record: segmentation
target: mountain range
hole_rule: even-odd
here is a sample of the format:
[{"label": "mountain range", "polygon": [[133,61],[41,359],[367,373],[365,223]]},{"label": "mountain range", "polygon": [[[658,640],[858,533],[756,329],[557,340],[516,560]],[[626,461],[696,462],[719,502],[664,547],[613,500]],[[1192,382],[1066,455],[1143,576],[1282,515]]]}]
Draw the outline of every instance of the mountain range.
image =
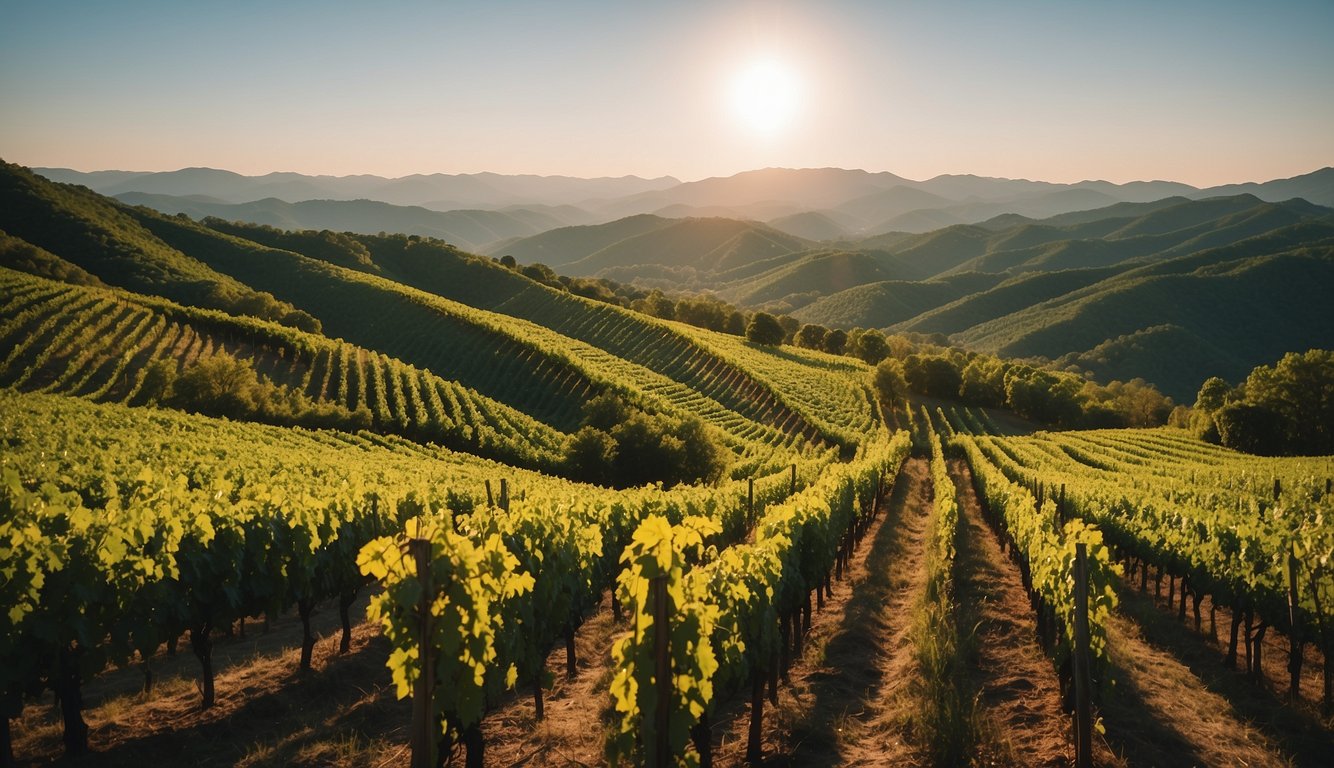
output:
[{"label": "mountain range", "polygon": [[[192,198],[174,202],[159,197],[138,199],[156,207],[253,203],[271,198],[285,202],[368,200],[400,206],[417,206],[436,211],[471,210],[501,211],[516,207],[551,215],[566,224],[602,223],[646,212],[668,218],[717,217],[764,221],[789,234],[816,240],[855,238],[895,231],[921,233],[953,224],[978,223],[1006,213],[1041,218],[1123,202],[1149,202],[1175,196],[1197,199],[1246,193],[1274,203],[1298,197],[1319,205],[1334,206],[1334,167],[1292,178],[1202,189],[1170,181],[1139,181],[1120,184],[1094,180],[1068,184],[962,175],[943,175],[919,182],[888,173],[832,168],[810,169],[770,168],[687,182],[668,177],[649,179],[633,177],[586,179],[486,173],[416,175],[394,178],[363,175],[338,177],[280,173],[252,177],[204,167],[151,173],[120,171],[82,172],[57,168],[39,168],[35,171],[57,182],[80,184],[110,197],[130,193]],[[372,231],[392,231],[393,219],[386,213],[385,224]]]},{"label": "mountain range", "polygon": [[[1334,346],[1334,207],[1334,168],[1295,178],[1203,190],[1172,182],[1058,184],[967,176],[943,176],[917,183],[892,174],[834,169],[770,169],[699,181],[473,176],[422,176],[396,180],[273,175],[255,178],[197,169],[166,174],[40,172],[115,193],[115,200],[53,184],[46,194],[82,210],[154,211],[268,225],[276,230],[412,234],[430,237],[476,253],[547,265],[563,276],[604,278],[672,292],[709,292],[742,308],[763,309],[832,328],[870,328],[922,334],[1009,357],[1038,359],[1100,379],[1144,377],[1180,401],[1190,402],[1203,379],[1216,374],[1233,381],[1289,351]],[[219,284],[233,286],[194,300],[218,308],[265,301],[273,318],[299,310],[301,302],[286,303],[281,284],[240,285],[219,274]],[[277,196],[237,203],[251,189],[296,190],[322,184],[324,189],[391,191],[395,200],[284,200]],[[234,227],[222,230],[284,249],[297,241],[324,253],[329,245]],[[447,187],[465,208],[446,210],[399,203],[436,200]],[[82,242],[102,248],[107,238],[91,233],[79,242],[66,233],[52,241],[59,250]],[[342,249],[337,262],[359,270],[366,254]],[[163,251],[149,236],[130,239],[147,255]],[[23,238],[21,220],[0,228]],[[430,267],[418,266],[415,279],[425,279]],[[162,279],[145,273],[143,286]]]},{"label": "mountain range", "polygon": [[1009,213],[973,225],[952,225],[921,234],[897,233],[858,240],[818,242],[789,235],[768,224],[716,218],[667,219],[642,214],[605,224],[559,228],[504,245],[500,250],[520,261],[540,261],[565,274],[609,278],[670,291],[709,292],[742,307],[767,310],[830,328],[869,328],[932,335],[966,347],[1017,358],[1042,358],[1104,380],[1145,377],[1179,400],[1189,401],[1209,374],[1237,381],[1255,366],[1288,352],[1334,345],[1334,306],[1327,300],[1334,285],[1334,210],[1297,198],[1275,204],[1247,193],[1201,199],[1176,196],[1036,219]]}]

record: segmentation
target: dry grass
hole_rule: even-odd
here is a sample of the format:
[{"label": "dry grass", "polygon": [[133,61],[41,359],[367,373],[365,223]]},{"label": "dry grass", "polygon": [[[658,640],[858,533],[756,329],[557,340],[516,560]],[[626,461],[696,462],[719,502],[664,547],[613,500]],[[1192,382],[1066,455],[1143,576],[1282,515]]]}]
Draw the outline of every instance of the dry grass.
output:
[{"label": "dry grass", "polygon": [[[1225,606],[1215,607],[1207,594],[1201,601],[1201,627],[1195,632],[1193,610],[1189,600],[1185,622],[1178,621],[1180,598],[1168,601],[1169,581],[1162,581],[1162,595],[1154,596],[1153,572],[1150,568],[1150,582],[1146,590],[1140,587],[1137,576],[1127,576],[1124,597],[1136,620],[1162,634],[1163,641],[1174,646],[1174,652],[1189,658],[1192,667],[1212,661],[1221,667],[1226,657],[1232,611]],[[1264,700],[1289,700],[1291,677],[1287,667],[1290,645],[1290,639],[1276,628],[1270,627],[1264,638],[1262,657],[1263,679],[1256,684],[1255,695]],[[1321,703],[1325,662],[1314,643],[1308,642],[1304,648],[1299,701],[1286,705],[1292,710],[1315,720],[1322,720]],[[1240,637],[1246,632],[1243,624],[1239,632],[1237,669],[1245,670],[1244,642]],[[1325,729],[1334,727],[1334,717],[1324,719]]]},{"label": "dry grass", "polygon": [[15,729],[15,752],[20,765],[42,765],[54,762],[93,766],[128,766],[185,765],[200,766],[373,765],[394,751],[406,739],[407,703],[395,700],[384,665],[388,650],[375,628],[364,623],[355,627],[351,653],[338,655],[338,621],[335,609],[316,613],[314,629],[319,637],[310,674],[298,673],[301,629],[296,617],[276,620],[266,635],[255,622],[248,625],[247,637],[219,638],[215,647],[217,705],[203,711],[197,686],[198,664],[184,642],[174,658],[159,654],[151,660],[158,680],[150,697],[141,693],[143,678],[138,666],[110,670],[83,688],[92,754],[76,762],[62,759],[60,715],[49,697],[26,708]]},{"label": "dry grass", "polygon": [[608,599],[603,599],[606,606],[583,624],[576,636],[577,673],[573,681],[566,678],[566,654],[562,644],[549,655],[547,665],[553,684],[545,693],[543,721],[534,721],[534,702],[528,692],[512,695],[482,722],[487,745],[486,764],[501,766],[576,766],[601,764],[611,713],[608,685],[612,674],[610,650],[614,636],[625,629],[629,624],[613,622]]},{"label": "dry grass", "polygon": [[1146,642],[1135,623],[1115,614],[1108,628],[1115,686],[1105,697],[1101,712],[1107,732],[1107,741],[1122,763],[1129,766],[1206,765],[1286,766],[1291,763],[1258,731],[1236,715],[1225,698],[1210,689],[1174,656]]}]

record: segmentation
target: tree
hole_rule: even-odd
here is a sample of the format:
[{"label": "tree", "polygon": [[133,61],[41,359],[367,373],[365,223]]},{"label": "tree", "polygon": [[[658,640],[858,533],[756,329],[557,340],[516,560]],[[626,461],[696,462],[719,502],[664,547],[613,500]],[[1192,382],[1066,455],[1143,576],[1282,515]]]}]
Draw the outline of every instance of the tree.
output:
[{"label": "tree", "polygon": [[524,266],[519,270],[521,274],[533,280],[555,288],[564,289],[565,286],[560,282],[559,277],[549,266],[539,263]]},{"label": "tree", "polygon": [[814,324],[805,324],[800,327],[795,337],[795,343],[797,346],[809,349],[820,349],[828,332],[826,328],[822,326]]},{"label": "tree", "polygon": [[626,402],[616,393],[605,393],[585,404],[585,424],[565,442],[562,463],[567,473],[574,478],[615,487],[628,487],[660,482],[667,486],[691,482],[713,482],[724,473],[730,453],[716,439],[712,430],[696,417],[675,418],[665,414],[651,414]]},{"label": "tree", "polygon": [[1010,409],[1022,416],[1039,422],[1069,426],[1077,424],[1083,412],[1080,396],[1083,385],[1079,378],[1066,374],[1061,375],[1024,365],[1013,365],[1006,375],[1006,402]]},{"label": "tree", "polygon": [[607,391],[587,401],[583,407],[584,425],[606,432],[610,432],[619,424],[627,420],[631,414],[632,408],[618,393]]},{"label": "tree", "polygon": [[871,329],[863,332],[857,336],[853,351],[853,355],[870,365],[876,365],[889,355],[889,350],[884,334],[877,330]]},{"label": "tree", "polygon": [[714,482],[720,478],[726,466],[725,448],[713,438],[704,422],[696,416],[690,416],[681,420],[675,430],[675,434],[682,442],[679,476],[682,482]]},{"label": "tree", "polygon": [[998,407],[1004,404],[1005,397],[1005,386],[1004,382],[1006,366],[999,358],[983,355],[977,355],[961,371],[960,397],[963,401],[991,407]]},{"label": "tree", "polygon": [[645,311],[650,315],[664,319],[671,320],[677,319],[675,302],[668,298],[660,291],[655,289],[644,299]]},{"label": "tree", "polygon": [[823,349],[827,352],[838,355],[844,355],[848,339],[848,334],[841,329],[833,329],[828,332],[823,341]]},{"label": "tree", "polygon": [[1211,377],[1204,382],[1199,391],[1195,405],[1196,409],[1212,414],[1223,406],[1232,393],[1232,388],[1222,379],[1218,377]]},{"label": "tree", "polygon": [[207,415],[241,418],[250,415],[257,407],[256,392],[258,385],[257,375],[248,361],[239,360],[225,353],[218,353],[201,358],[187,368],[174,382],[174,401],[188,409]]},{"label": "tree", "polygon": [[174,393],[174,385],[178,375],[176,361],[172,358],[159,358],[154,360],[146,367],[140,395],[149,403],[163,403],[171,400]]},{"label": "tree", "polygon": [[1334,352],[1313,349],[1305,353],[1288,353],[1271,368],[1263,365],[1252,370],[1243,387],[1246,402],[1266,408],[1278,416],[1282,442],[1274,452],[1319,455],[1334,453]]},{"label": "tree", "polygon": [[1167,419],[1172,410],[1173,402],[1142,378],[1135,378],[1127,382],[1112,382],[1107,388],[1112,396],[1111,402],[1115,410],[1123,415],[1128,426],[1135,427],[1150,427],[1162,425]]},{"label": "tree", "polygon": [[756,312],[746,330],[746,338],[755,343],[771,346],[777,346],[781,344],[785,335],[784,331],[777,318],[767,312]]},{"label": "tree", "polygon": [[570,477],[591,483],[603,485],[612,485],[615,481],[614,467],[617,454],[617,444],[614,438],[606,432],[590,426],[584,426],[568,438],[564,450],[564,467]]},{"label": "tree", "polygon": [[914,355],[907,356],[903,364],[903,373],[908,386],[914,391],[930,397],[947,398],[953,399],[958,398],[962,379],[958,369],[949,357],[938,355]]},{"label": "tree", "polygon": [[916,351],[917,347],[912,341],[902,334],[895,334],[886,337],[885,339],[889,355],[899,360],[903,360]]},{"label": "tree", "polygon": [[1284,440],[1282,417],[1268,407],[1248,402],[1233,402],[1222,407],[1214,415],[1221,444],[1232,449],[1262,455],[1273,455],[1282,452]]},{"label": "tree", "polygon": [[506,254],[499,259],[499,263],[503,266],[509,269],[515,269],[517,265],[516,259],[511,255]]},{"label": "tree", "polygon": [[874,385],[879,397],[883,402],[891,404],[907,395],[907,387],[902,364],[892,358],[886,358],[877,365],[874,377]]},{"label": "tree", "polygon": [[676,303],[675,310],[676,319],[694,326],[711,330],[722,331],[726,325],[728,315],[726,307],[719,301],[706,297],[682,299]]}]

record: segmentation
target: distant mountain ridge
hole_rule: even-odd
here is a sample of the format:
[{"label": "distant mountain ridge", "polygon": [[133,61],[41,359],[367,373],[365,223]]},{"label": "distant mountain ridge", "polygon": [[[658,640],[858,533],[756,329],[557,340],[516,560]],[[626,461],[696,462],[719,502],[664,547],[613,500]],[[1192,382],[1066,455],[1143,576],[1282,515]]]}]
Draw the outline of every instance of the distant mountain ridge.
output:
[{"label": "distant mountain ridge", "polygon": [[419,205],[436,210],[528,204],[560,205],[625,196],[678,185],[679,181],[671,176],[647,180],[634,176],[586,179],[561,176],[505,175],[492,173],[412,175],[396,178],[367,175],[343,176],[319,176],[282,172],[253,177],[212,168],[190,168],[165,172],[104,171],[88,173],[58,168],[33,168],[36,172],[56,182],[81,184],[108,196],[131,192],[176,196],[205,195],[229,203],[246,203],[270,197],[293,203],[317,199],[338,200],[366,199],[398,205]]},{"label": "distant mountain ridge", "polygon": [[193,218],[215,217],[230,221],[242,221],[294,230],[329,230],[368,234],[391,232],[439,238],[470,251],[482,251],[496,242],[533,235],[569,224],[568,220],[556,217],[549,209],[512,208],[505,210],[456,210],[441,212],[418,206],[401,206],[373,200],[309,200],[291,203],[273,197],[246,203],[225,203],[209,197],[157,195],[139,192],[124,192],[114,197],[130,205],[143,205],[168,214],[185,213]]},{"label": "distant mountain ridge", "polygon": [[[513,206],[573,206],[588,213],[587,223],[598,223],[646,213],[669,217],[724,217],[766,221],[798,237],[824,234],[853,239],[891,231],[924,232],[953,224],[978,223],[1006,214],[1042,218],[1121,203],[1145,203],[1176,196],[1192,199],[1249,194],[1272,203],[1299,197],[1317,205],[1334,206],[1334,168],[1329,167],[1287,179],[1201,189],[1171,181],[1138,181],[1119,184],[1098,180],[1064,183],[947,174],[918,182],[891,173],[837,168],[769,168],[686,182],[667,176],[651,179],[633,177],[584,179],[560,176],[506,175],[492,173],[411,175],[394,179],[368,175],[335,177],[280,173],[249,177],[223,170],[195,168],[149,173],[118,171],[79,172],[68,169],[40,168],[33,170],[55,181],[80,184],[111,197],[132,192],[179,197],[204,196],[236,205],[271,198],[293,203],[311,200],[369,200],[403,206],[414,205],[438,211],[465,209],[495,210]],[[820,231],[809,230],[811,222],[790,218],[805,213],[821,214]]]}]

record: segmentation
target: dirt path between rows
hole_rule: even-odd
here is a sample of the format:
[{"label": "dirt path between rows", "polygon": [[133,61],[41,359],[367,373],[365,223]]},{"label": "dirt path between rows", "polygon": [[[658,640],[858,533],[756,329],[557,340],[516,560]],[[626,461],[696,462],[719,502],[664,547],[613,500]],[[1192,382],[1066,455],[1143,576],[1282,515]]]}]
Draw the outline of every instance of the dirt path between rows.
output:
[{"label": "dirt path between rows", "polygon": [[565,650],[562,644],[548,656],[547,667],[552,685],[544,691],[544,720],[536,721],[534,699],[527,690],[512,696],[483,720],[483,732],[486,740],[485,765],[492,766],[590,766],[603,764],[606,730],[611,704],[608,686],[612,674],[610,652],[614,636],[629,626],[624,621],[618,624],[613,620],[609,597],[604,597],[601,608],[581,626],[576,635],[577,672],[573,679],[567,679]]},{"label": "dirt path between rows", "polygon": [[[84,686],[85,717],[90,727],[90,755],[74,760],[63,757],[60,719],[49,692],[27,707],[15,726],[15,754],[19,765],[125,766],[132,768],[161,765],[220,766],[375,765],[405,753],[410,702],[397,699],[385,662],[389,647],[376,627],[362,621],[354,626],[350,653],[339,654],[337,609],[326,604],[316,609],[312,623],[317,640],[311,672],[298,672],[302,628],[295,616],[276,617],[267,633],[256,621],[248,624],[246,637],[218,638],[215,645],[217,704],[209,710],[200,709],[199,665],[185,641],[173,658],[160,652],[152,659],[157,681],[151,697],[140,694],[144,676],[137,666],[109,670]],[[366,595],[354,605],[353,615],[364,615]]]},{"label": "dirt path between rows", "polygon": [[[110,670],[83,687],[92,753],[79,761],[62,758],[61,725],[49,693],[38,703],[30,704],[15,723],[15,753],[19,765],[121,766],[139,768],[148,765],[234,766],[390,766],[407,764],[410,700],[398,700],[385,661],[390,648],[375,626],[363,621],[354,626],[351,653],[337,654],[337,611],[324,605],[315,612],[313,628],[318,640],[310,673],[297,672],[301,628],[294,616],[276,619],[268,633],[252,622],[245,638],[218,638],[216,650],[218,704],[202,711],[196,686],[199,665],[184,642],[173,659],[160,653],[153,659],[158,682],[151,698],[140,694],[143,676],[137,667]],[[546,720],[535,723],[531,696],[511,694],[483,719],[486,766],[603,765],[610,639],[617,629],[606,599],[577,633],[578,667],[574,681],[566,680],[563,644],[549,655],[548,666],[554,684],[546,693]],[[352,614],[363,616],[367,598],[362,596]]]},{"label": "dirt path between rows", "polygon": [[[781,686],[777,710],[766,710],[764,733],[765,766],[912,765],[916,749],[907,742],[901,718],[913,665],[908,635],[910,609],[923,585],[923,543],[932,504],[927,461],[909,458],[898,475],[883,514],[877,518],[852,560],[849,576],[835,586],[834,596],[813,619],[804,654],[789,671],[791,685]],[[727,726],[715,759],[720,766],[739,765],[744,761],[748,715],[742,712]]]},{"label": "dirt path between rows", "polygon": [[1062,712],[1059,684],[1052,664],[1038,645],[1035,618],[1016,565],[1001,549],[997,537],[985,521],[966,461],[952,460],[949,469],[959,498],[961,532],[956,562],[956,591],[961,610],[960,625],[964,631],[976,627],[973,642],[964,645],[971,648],[968,685],[976,696],[979,739],[974,765],[1068,766],[1075,759],[1069,718]]},{"label": "dirt path between rows", "polygon": [[1102,708],[1109,743],[1128,766],[1181,765],[1313,766],[1329,765],[1334,736],[1305,714],[1292,710],[1236,673],[1223,667],[1192,635],[1192,631],[1154,606],[1151,598],[1126,587],[1118,590],[1121,603],[1111,625],[1110,640],[1118,684]]}]

